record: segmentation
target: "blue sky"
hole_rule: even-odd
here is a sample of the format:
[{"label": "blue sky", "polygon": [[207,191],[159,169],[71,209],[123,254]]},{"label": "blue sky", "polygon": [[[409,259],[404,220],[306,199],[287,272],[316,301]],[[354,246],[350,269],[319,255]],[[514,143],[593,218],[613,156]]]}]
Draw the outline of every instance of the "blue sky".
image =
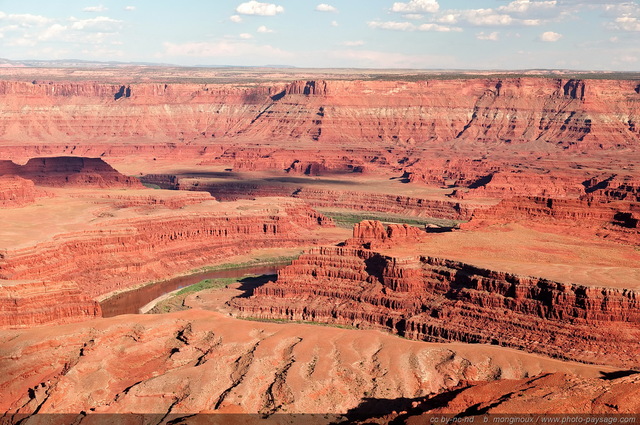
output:
[{"label": "blue sky", "polygon": [[87,0],[46,1],[38,0],[0,0],[0,57],[11,59],[72,59],[162,62],[183,65],[289,65],[303,67],[415,68],[430,69],[503,69],[560,68],[591,70],[640,71],[640,5],[638,1],[590,0],[318,0],[243,1],[239,0]]}]

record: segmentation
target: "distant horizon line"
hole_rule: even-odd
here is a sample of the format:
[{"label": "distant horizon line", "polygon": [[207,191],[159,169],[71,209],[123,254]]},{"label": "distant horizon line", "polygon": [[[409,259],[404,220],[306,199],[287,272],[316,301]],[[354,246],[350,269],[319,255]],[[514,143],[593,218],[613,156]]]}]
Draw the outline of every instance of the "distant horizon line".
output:
[{"label": "distant horizon line", "polygon": [[509,69],[501,68],[488,69],[478,68],[383,68],[361,67],[302,67],[293,65],[281,64],[249,65],[234,65],[228,64],[222,65],[208,64],[186,65],[159,62],[135,61],[123,61],[107,60],[103,61],[67,58],[63,59],[16,59],[0,58],[0,68],[9,68],[14,64],[27,68],[37,68],[43,66],[37,64],[62,64],[81,66],[138,66],[168,68],[223,68],[232,69],[236,68],[245,69],[270,69],[321,70],[362,70],[396,72],[406,71],[423,72],[492,72],[496,73],[504,72],[511,73],[515,72],[574,73],[585,73],[596,74],[600,73],[613,74],[640,74],[640,70],[634,71],[599,70],[561,68],[513,68]]}]

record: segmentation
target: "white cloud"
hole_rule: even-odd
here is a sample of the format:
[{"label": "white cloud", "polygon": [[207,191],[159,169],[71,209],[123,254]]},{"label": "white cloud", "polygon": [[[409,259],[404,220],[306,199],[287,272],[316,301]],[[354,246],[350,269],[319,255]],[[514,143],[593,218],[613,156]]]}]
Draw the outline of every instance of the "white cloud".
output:
[{"label": "white cloud", "polygon": [[437,22],[441,23],[454,24],[458,22],[459,14],[448,13],[441,16],[437,18]]},{"label": "white cloud", "polygon": [[245,39],[245,40],[254,38],[253,37],[253,35],[249,33],[243,33],[239,34],[239,36],[241,39]]},{"label": "white cloud", "polygon": [[405,54],[393,52],[387,52],[357,49],[349,49],[345,50],[337,50],[326,53],[328,57],[340,60],[347,67],[352,66],[376,68],[437,68],[450,67],[452,68],[461,66],[452,56],[438,55],[431,56],[427,55]]},{"label": "white cloud", "polygon": [[99,13],[104,12],[108,10],[109,9],[102,5],[98,5],[100,6],[92,6],[86,7],[82,10],[85,12]]},{"label": "white cloud", "polygon": [[105,33],[110,33],[117,32],[122,26],[122,21],[103,16],[100,16],[95,18],[80,20],[73,18],[69,19],[72,21],[71,28],[75,30]]},{"label": "white cloud", "polygon": [[638,62],[638,57],[630,55],[624,55],[618,58],[621,62],[629,63],[633,63]]},{"label": "white cloud", "polygon": [[462,31],[462,28],[442,25],[434,23],[426,23],[418,26],[410,22],[383,21],[385,22],[377,21],[371,21],[367,23],[370,28],[375,29],[380,29],[398,31],[425,31],[448,32],[458,32]]},{"label": "white cloud", "polygon": [[498,7],[499,11],[507,13],[514,13],[521,14],[529,12],[536,10],[547,9],[554,9],[557,5],[557,0],[547,1],[515,0],[507,5]]},{"label": "white cloud", "polygon": [[38,15],[26,14],[8,14],[10,15],[5,15],[5,19],[24,27],[33,26],[43,26],[53,22],[53,19]]},{"label": "white cloud", "polygon": [[510,25],[514,23],[514,19],[510,15],[497,13],[491,9],[472,9],[463,11],[460,15],[469,23],[478,26],[499,26]]},{"label": "white cloud", "polygon": [[233,15],[229,18],[231,22],[237,23],[241,23],[243,20],[241,16],[237,15]]},{"label": "white cloud", "polygon": [[552,31],[548,31],[541,34],[539,39],[544,42],[555,42],[559,40],[563,37],[562,34],[557,33]]},{"label": "white cloud", "polygon": [[402,15],[403,18],[413,20],[420,20],[424,18],[424,15],[418,14],[406,14]]},{"label": "white cloud", "polygon": [[59,38],[60,37],[67,32],[69,28],[66,26],[58,24],[53,24],[38,35],[38,39],[41,41],[45,41],[51,39]]},{"label": "white cloud", "polygon": [[333,6],[328,4],[322,3],[323,4],[318,4],[315,9],[316,11],[325,12],[330,12],[335,13],[339,10]]},{"label": "white cloud", "polygon": [[[0,19],[11,22],[0,29],[5,36],[3,41],[6,46],[21,47],[36,47],[25,52],[30,55],[41,52],[45,53],[49,57],[58,57],[60,53],[67,50],[60,43],[65,43],[76,46],[70,51],[79,52],[77,45],[84,44],[92,45],[95,49],[99,49],[108,44],[118,41],[119,33],[123,26],[123,22],[121,21],[102,16],[86,19],[80,19],[73,17],[55,20],[41,16],[25,14],[17,15],[8,15],[4,14]],[[39,45],[41,43],[58,43],[55,47],[58,51],[54,53],[46,50],[55,46]]]},{"label": "white cloud", "polygon": [[136,9],[136,7],[134,6],[125,6],[124,9],[126,11],[135,11]]},{"label": "white cloud", "polygon": [[635,17],[627,16],[623,16],[615,19],[615,26],[619,29],[626,31],[640,31],[640,19]]},{"label": "white cloud", "polygon": [[206,58],[220,58],[224,59],[231,58],[253,57],[268,58],[289,58],[293,56],[291,53],[269,45],[258,45],[245,41],[224,40],[215,42],[203,42],[173,43],[168,42],[164,43],[164,54],[168,56],[177,57],[185,57],[183,56]]},{"label": "white cloud", "polygon": [[365,41],[359,40],[355,41],[346,41],[341,43],[341,45],[349,47],[355,47],[362,46],[366,43],[363,42]]},{"label": "white cloud", "polygon": [[339,25],[339,23],[338,22],[334,20],[335,21],[332,21],[330,25],[333,27],[338,27]]},{"label": "white cloud", "polygon": [[447,32],[461,32],[463,28],[446,26],[433,23],[427,23],[420,25],[417,29],[421,31],[426,31]]},{"label": "white cloud", "polygon": [[480,40],[497,41],[499,37],[499,36],[498,32],[494,31],[495,32],[487,33],[481,32],[477,34],[476,33],[476,38]]},{"label": "white cloud", "polygon": [[284,7],[278,5],[266,3],[262,3],[254,0],[248,2],[242,3],[236,8],[236,12],[240,14],[247,15],[273,16],[284,12]]},{"label": "white cloud", "polygon": [[275,31],[263,25],[257,28],[257,32],[260,33],[272,33]]},{"label": "white cloud", "polygon": [[640,5],[635,2],[623,1],[618,4],[611,4],[611,2],[607,2],[603,7],[606,14],[616,16],[631,16],[640,14]]},{"label": "white cloud", "polygon": [[400,31],[413,31],[417,28],[413,23],[407,22],[403,22],[387,21],[383,22],[377,21],[371,21],[366,24],[371,28],[376,29],[380,29]]},{"label": "white cloud", "polygon": [[29,38],[24,37],[26,38],[17,38],[9,39],[6,44],[7,46],[14,47],[32,47],[37,45],[37,44],[36,40]]},{"label": "white cloud", "polygon": [[430,13],[436,13],[439,9],[439,5],[437,0],[411,0],[406,3],[401,2],[397,2],[393,4],[391,10],[392,12],[411,13],[419,13],[423,12]]}]

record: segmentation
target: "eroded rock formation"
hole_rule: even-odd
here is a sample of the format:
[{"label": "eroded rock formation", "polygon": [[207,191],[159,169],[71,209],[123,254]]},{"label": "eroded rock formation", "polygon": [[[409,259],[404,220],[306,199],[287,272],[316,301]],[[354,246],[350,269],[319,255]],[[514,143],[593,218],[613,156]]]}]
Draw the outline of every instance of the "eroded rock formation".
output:
[{"label": "eroded rock formation", "polygon": [[0,208],[9,207],[17,207],[26,205],[34,202],[37,197],[45,195],[45,192],[37,189],[32,181],[13,175],[5,176],[0,175]]},{"label": "eroded rock formation", "polygon": [[609,418],[606,420],[629,420],[633,422],[639,409],[640,377],[636,374],[618,377],[616,373],[602,379],[587,379],[565,373],[551,373],[519,380],[501,380],[463,385],[432,397],[409,399],[383,400],[367,400],[347,414],[353,423],[360,424],[368,423],[385,424],[404,423],[412,425],[424,424],[435,418],[439,420],[444,417],[452,421],[479,415],[489,418],[522,422],[548,420],[583,421],[587,418]]},{"label": "eroded rock formation", "polygon": [[233,319],[221,314],[199,310],[192,310],[173,314],[128,316],[96,320],[89,323],[19,331],[6,331],[0,334],[3,355],[0,359],[0,385],[3,389],[0,408],[6,418],[22,419],[34,413],[151,413],[158,414],[157,423],[168,413],[173,419],[198,413],[259,413],[266,415],[277,413],[345,413],[359,405],[362,399],[377,399],[425,397],[461,385],[470,380],[520,379],[547,371],[574,373],[587,377],[597,377],[601,368],[558,362],[524,353],[510,352],[506,355],[500,347],[468,347],[461,345],[437,345],[405,340],[376,331],[358,331],[306,325],[263,323]]},{"label": "eroded rock formation", "polygon": [[[331,222],[298,200],[272,198],[265,203],[257,205],[246,201],[240,204],[225,204],[222,209],[208,194],[179,193],[176,197],[146,195],[116,196],[114,200],[108,197],[117,193],[112,191],[93,198],[100,202],[96,209],[98,223],[85,225],[83,230],[47,234],[44,229],[37,243],[26,243],[4,246],[0,252],[0,303],[3,313],[0,318],[0,327],[12,327],[89,318],[99,314],[90,300],[113,291],[126,289],[138,284],[164,278],[260,248],[294,246],[319,242],[314,232],[322,226],[332,226]],[[123,218],[118,218],[114,213],[123,208],[136,208],[140,216],[132,217],[125,212]],[[31,284],[20,281],[44,282]]]},{"label": "eroded rock formation", "polygon": [[10,281],[0,280],[0,328],[11,328],[28,327],[45,324],[49,325],[62,323],[77,322],[96,318],[101,316],[100,306],[85,293],[73,282],[35,281]]},{"label": "eroded rock formation", "polygon": [[385,230],[379,222],[364,222],[354,228],[354,237],[341,246],[330,246],[311,249],[278,273],[278,280],[257,288],[252,298],[234,300],[231,304],[243,314],[266,318],[283,318],[386,328],[405,337],[429,341],[455,341],[496,344],[583,362],[605,363],[628,367],[638,367],[639,348],[636,341],[640,334],[639,298],[637,291],[585,286],[489,270],[456,261],[432,257],[416,252],[414,245],[418,239],[428,236],[418,230],[396,225]]},{"label": "eroded rock formation", "polygon": [[635,244],[640,243],[640,205],[636,202],[601,202],[584,199],[565,199],[538,197],[514,197],[501,200],[499,204],[489,208],[475,210],[471,222],[461,225],[468,229],[480,227],[483,222],[499,223],[512,222],[518,222],[547,225],[550,230],[554,229],[570,233],[595,234],[612,239]]},{"label": "eroded rock formation", "polygon": [[526,78],[434,80],[416,82],[396,81],[308,81],[239,87],[221,84],[163,84],[151,83],[110,85],[88,82],[35,82],[1,81],[0,91],[3,107],[0,129],[5,141],[39,140],[52,142],[63,136],[70,141],[121,141],[162,140],[170,142],[224,138],[299,139],[331,143],[344,141],[422,144],[456,139],[485,143],[519,143],[536,140],[568,148],[612,148],[636,145],[640,133],[637,82],[612,80],[574,80]]},{"label": "eroded rock formation", "polygon": [[25,165],[19,165],[9,161],[0,161],[0,175],[15,175],[32,181],[36,184],[43,186],[51,186],[111,188],[139,188],[143,187],[137,179],[123,175],[99,158],[69,157],[56,157],[46,158],[31,158]]}]

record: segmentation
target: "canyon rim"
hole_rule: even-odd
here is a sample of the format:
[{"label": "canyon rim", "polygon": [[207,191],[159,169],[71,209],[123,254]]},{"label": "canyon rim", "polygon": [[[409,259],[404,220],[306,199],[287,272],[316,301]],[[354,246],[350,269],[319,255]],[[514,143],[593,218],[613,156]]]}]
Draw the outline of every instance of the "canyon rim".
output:
[{"label": "canyon rim", "polygon": [[73,0],[57,7],[25,1],[0,3],[0,47],[10,59],[0,59],[0,424],[139,424],[254,423],[380,424],[529,423],[632,424],[640,420],[640,74],[637,70],[640,6],[634,1],[514,0],[429,0],[313,3],[285,1],[190,2],[160,7],[149,0],[95,5]]}]

